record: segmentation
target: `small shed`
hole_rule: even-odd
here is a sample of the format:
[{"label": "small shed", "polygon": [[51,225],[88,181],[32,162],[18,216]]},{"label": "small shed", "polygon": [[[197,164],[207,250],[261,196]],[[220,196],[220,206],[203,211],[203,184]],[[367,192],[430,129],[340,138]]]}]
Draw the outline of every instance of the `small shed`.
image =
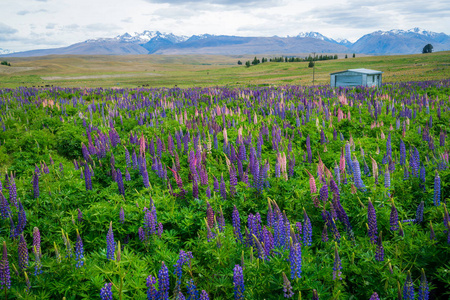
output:
[{"label": "small shed", "polygon": [[381,86],[382,80],[382,74],[383,72],[375,70],[361,68],[359,69],[349,69],[345,71],[337,72],[330,74],[330,83],[331,87],[338,87],[361,86],[373,87],[376,86]]}]

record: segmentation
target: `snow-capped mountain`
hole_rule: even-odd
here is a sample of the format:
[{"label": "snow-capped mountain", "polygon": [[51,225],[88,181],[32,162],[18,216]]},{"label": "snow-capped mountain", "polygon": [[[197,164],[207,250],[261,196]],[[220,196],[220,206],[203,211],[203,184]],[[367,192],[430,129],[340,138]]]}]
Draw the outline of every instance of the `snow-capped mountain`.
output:
[{"label": "snow-capped mountain", "polygon": [[408,30],[395,29],[387,31],[377,31],[363,36],[350,47],[354,51],[358,53],[377,54],[406,54],[421,53],[423,48],[427,44],[433,44],[433,51],[439,51],[450,50],[450,36],[444,33],[437,33],[422,29],[416,27]]},{"label": "snow-capped mountain", "polygon": [[13,53],[14,52],[7,49],[4,49],[0,48],[0,55],[4,55]]},{"label": "snow-capped mountain", "polygon": [[107,55],[150,54],[219,54],[226,55],[249,54],[274,54],[279,55],[297,53],[354,53],[377,54],[404,54],[421,53],[423,48],[427,44],[432,44],[434,51],[450,50],[450,36],[444,33],[438,33],[418,28],[414,28],[407,30],[395,29],[387,31],[376,31],[365,35],[354,43],[344,39],[333,39],[325,36],[318,32],[301,32],[293,37],[249,37],[202,34],[189,37],[155,31],[146,30],[142,32],[127,33],[111,38],[104,38],[92,39],[61,48],[27,51],[3,55],[8,56],[38,56],[54,54]]}]

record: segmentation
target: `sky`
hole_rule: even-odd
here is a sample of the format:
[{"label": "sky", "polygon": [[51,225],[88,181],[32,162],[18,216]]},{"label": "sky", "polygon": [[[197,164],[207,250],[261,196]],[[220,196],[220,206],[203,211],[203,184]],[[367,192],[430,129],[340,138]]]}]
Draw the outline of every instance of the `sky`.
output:
[{"label": "sky", "polygon": [[413,0],[327,0],[317,1],[289,0],[212,0],[208,1],[192,0],[185,1],[181,0],[1,0],[0,37],[0,48],[16,51],[62,47],[94,38],[110,38],[126,33],[141,32],[145,30],[157,31],[188,36],[205,33],[220,35],[259,36],[294,36],[301,32],[315,31],[333,39],[346,38],[353,42],[364,35],[379,30],[401,29],[406,30],[417,27],[431,31],[450,34],[450,1],[446,0],[435,1]]}]

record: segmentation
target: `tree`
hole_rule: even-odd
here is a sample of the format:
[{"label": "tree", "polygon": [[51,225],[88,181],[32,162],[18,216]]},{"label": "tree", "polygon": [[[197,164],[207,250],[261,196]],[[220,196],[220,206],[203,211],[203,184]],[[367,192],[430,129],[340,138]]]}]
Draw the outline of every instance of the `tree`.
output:
[{"label": "tree", "polygon": [[314,61],[310,60],[308,66],[309,68],[313,68],[315,64],[314,65]]},{"label": "tree", "polygon": [[352,57],[355,58],[355,54],[354,52]]},{"label": "tree", "polygon": [[346,60],[348,57],[346,53],[345,58]]},{"label": "tree", "polygon": [[251,66],[251,65],[250,61],[246,61],[245,65],[246,65],[247,68]]},{"label": "tree", "polygon": [[242,65],[242,63],[239,59],[237,63],[238,65]]},{"label": "tree", "polygon": [[423,49],[422,52],[423,54],[428,53],[432,53],[433,47],[431,44],[427,44]]}]

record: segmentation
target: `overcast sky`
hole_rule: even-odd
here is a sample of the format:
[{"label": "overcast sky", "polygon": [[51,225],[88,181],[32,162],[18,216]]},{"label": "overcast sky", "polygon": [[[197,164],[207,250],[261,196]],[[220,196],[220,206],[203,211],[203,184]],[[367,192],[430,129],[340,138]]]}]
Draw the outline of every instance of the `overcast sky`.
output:
[{"label": "overcast sky", "polygon": [[178,0],[1,0],[0,37],[0,48],[18,51],[47,48],[61,47],[93,38],[104,37],[114,37],[121,34],[151,30],[189,36],[204,33],[223,35],[256,36],[294,36],[301,32],[316,31],[332,38],[345,38],[354,41],[365,34],[380,30],[422,28],[432,31],[450,34],[450,0],[433,1],[413,0],[361,0],[324,0],[320,1],[286,0],[214,0],[208,1],[192,0],[188,1]]}]

